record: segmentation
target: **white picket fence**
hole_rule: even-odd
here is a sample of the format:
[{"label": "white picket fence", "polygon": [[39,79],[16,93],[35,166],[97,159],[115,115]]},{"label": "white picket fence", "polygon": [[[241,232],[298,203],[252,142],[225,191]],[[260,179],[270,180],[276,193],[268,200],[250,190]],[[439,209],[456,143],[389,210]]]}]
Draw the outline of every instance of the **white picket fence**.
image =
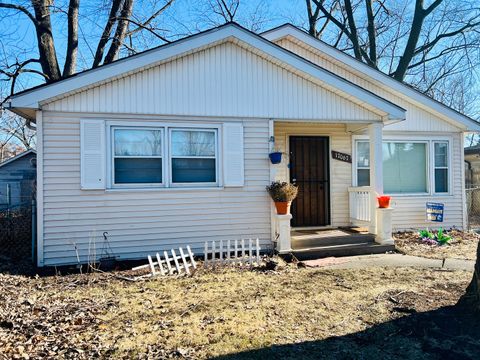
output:
[{"label": "white picket fence", "polygon": [[204,266],[206,267],[210,266],[214,267],[228,264],[237,265],[248,265],[252,266],[255,263],[260,266],[260,250],[259,239],[249,239],[218,241],[205,242],[204,255]]},{"label": "white picket fence", "polygon": [[167,251],[163,251],[163,259],[161,254],[156,252],[155,259],[152,259],[152,256],[148,255],[148,264],[133,268],[134,271],[149,268],[151,272],[150,276],[165,275],[171,275],[175,274],[180,275],[184,274],[189,275],[191,274],[191,267],[194,271],[197,267],[193,253],[191,250],[190,246],[187,246],[187,255],[181,247],[178,250],[180,254],[178,256],[174,249],[171,249],[171,257]]}]

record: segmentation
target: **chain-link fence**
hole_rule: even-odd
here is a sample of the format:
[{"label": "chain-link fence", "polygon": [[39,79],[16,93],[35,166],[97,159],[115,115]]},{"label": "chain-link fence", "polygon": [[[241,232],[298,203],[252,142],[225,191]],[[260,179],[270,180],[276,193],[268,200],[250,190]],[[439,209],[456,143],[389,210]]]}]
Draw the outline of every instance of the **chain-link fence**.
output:
[{"label": "chain-link fence", "polygon": [[24,205],[2,209],[0,211],[0,255],[12,259],[33,259],[33,248],[35,228],[35,203],[32,204]]},{"label": "chain-link fence", "polygon": [[473,187],[466,190],[466,197],[467,219],[467,226],[469,230],[474,229],[480,229],[480,187]]}]

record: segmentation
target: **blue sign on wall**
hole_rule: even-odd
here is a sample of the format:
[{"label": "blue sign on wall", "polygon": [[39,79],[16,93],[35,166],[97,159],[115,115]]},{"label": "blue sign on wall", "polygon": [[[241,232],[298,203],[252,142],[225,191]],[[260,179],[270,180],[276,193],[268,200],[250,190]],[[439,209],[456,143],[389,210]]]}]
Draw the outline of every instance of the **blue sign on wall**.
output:
[{"label": "blue sign on wall", "polygon": [[444,204],[440,203],[435,203],[427,202],[426,205],[426,213],[427,221],[439,222],[443,222],[444,214]]}]

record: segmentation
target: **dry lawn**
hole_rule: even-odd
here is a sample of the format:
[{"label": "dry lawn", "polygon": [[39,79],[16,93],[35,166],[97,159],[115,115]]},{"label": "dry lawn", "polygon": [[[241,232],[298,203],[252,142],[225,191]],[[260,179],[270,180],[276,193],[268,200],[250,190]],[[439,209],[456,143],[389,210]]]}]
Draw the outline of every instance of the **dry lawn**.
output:
[{"label": "dry lawn", "polygon": [[480,236],[478,234],[471,232],[464,232],[456,230],[452,230],[447,232],[453,238],[447,245],[440,246],[424,244],[416,232],[399,232],[394,235],[396,248],[399,252],[410,255],[436,259],[453,258],[471,260],[475,260],[477,248]]},{"label": "dry lawn", "polygon": [[[424,345],[425,340],[436,355],[446,345],[442,341],[439,351],[436,336],[431,334],[424,339],[411,331],[422,327],[414,324],[417,312],[428,312],[456,303],[471,277],[470,273],[407,269],[328,270],[287,268],[279,271],[244,271],[229,269],[212,272],[201,271],[189,278],[172,278],[133,283],[115,279],[112,274],[76,275],[32,279],[19,276],[0,275],[0,357],[45,358],[210,358],[214,357],[235,358],[369,358],[374,359],[427,358]],[[480,348],[480,340],[462,337],[459,341],[450,333],[448,350],[462,343],[462,356],[468,355]]]}]

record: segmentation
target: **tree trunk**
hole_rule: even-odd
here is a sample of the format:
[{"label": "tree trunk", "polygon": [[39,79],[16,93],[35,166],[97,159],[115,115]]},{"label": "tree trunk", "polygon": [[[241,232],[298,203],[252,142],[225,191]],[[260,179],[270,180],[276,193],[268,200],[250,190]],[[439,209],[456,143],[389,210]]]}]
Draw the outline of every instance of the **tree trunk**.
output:
[{"label": "tree trunk", "polygon": [[353,45],[354,54],[357,59],[361,61],[362,61],[362,56],[360,48],[359,39],[357,32],[352,5],[350,0],[345,0],[345,9],[350,30],[350,35],[351,33],[350,39]]},{"label": "tree trunk", "polygon": [[101,37],[97,46],[97,47],[93,63],[92,68],[98,67],[103,59],[105,49],[110,37],[111,32],[113,27],[117,20],[117,14],[122,3],[122,0],[113,0],[110,12],[109,17],[105,26]]},{"label": "tree trunk", "polygon": [[470,312],[479,313],[480,315],[480,241],[477,250],[477,258],[474,272],[472,280],[466,290],[466,292],[459,301],[458,304],[460,307]]},{"label": "tree trunk", "polygon": [[369,40],[369,56],[372,63],[377,67],[377,54],[376,35],[375,18],[373,10],[373,3],[372,5],[373,0],[366,0],[366,7],[367,17],[368,23],[367,28]]},{"label": "tree trunk", "polygon": [[109,50],[105,57],[104,64],[108,64],[115,60],[118,56],[121,47],[125,39],[129,22],[128,20],[132,14],[134,0],[125,0],[122,9],[120,13],[120,19],[118,22],[116,31]]},{"label": "tree trunk", "polygon": [[69,4],[68,17],[68,41],[67,48],[66,59],[63,72],[64,77],[74,74],[76,71],[77,60],[78,50],[78,20],[79,6],[80,0],[70,0]]},{"label": "tree trunk", "polygon": [[49,6],[51,5],[51,0],[32,0],[32,5],[34,9],[36,22],[36,31],[40,62],[44,74],[48,77],[46,82],[52,82],[61,78],[61,74],[58,62],[53,38]]},{"label": "tree trunk", "polygon": [[415,6],[415,10],[412,24],[409,36],[404,52],[399,61],[399,63],[393,75],[394,78],[400,81],[404,80],[408,67],[413,59],[425,18],[437,7],[441,4],[443,0],[435,0],[429,7],[425,9],[423,8],[424,0],[416,0]]}]

